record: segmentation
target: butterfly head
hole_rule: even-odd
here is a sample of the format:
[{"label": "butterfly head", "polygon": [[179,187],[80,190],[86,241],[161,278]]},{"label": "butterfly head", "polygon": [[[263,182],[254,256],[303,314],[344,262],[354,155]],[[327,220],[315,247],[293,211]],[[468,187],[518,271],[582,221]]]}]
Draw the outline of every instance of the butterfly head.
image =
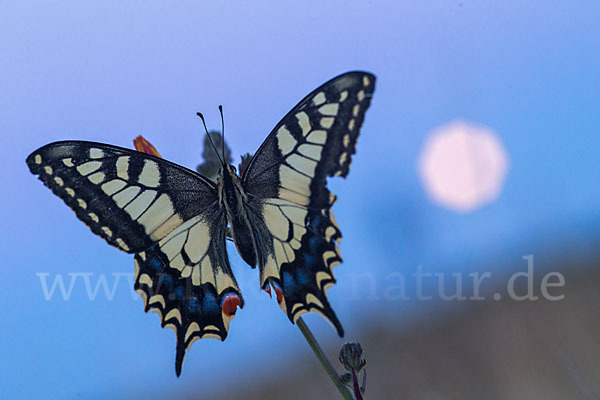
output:
[{"label": "butterfly head", "polygon": [[239,178],[237,174],[237,170],[236,167],[230,164],[225,165],[219,169],[218,174],[219,180],[223,180],[226,174],[231,179],[234,177]]}]

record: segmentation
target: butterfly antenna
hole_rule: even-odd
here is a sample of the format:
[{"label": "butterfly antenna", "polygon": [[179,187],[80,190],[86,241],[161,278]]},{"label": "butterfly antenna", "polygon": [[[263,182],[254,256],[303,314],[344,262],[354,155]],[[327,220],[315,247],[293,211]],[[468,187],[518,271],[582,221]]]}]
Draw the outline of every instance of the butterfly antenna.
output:
[{"label": "butterfly antenna", "polygon": [[222,166],[226,166],[225,165],[219,154],[213,141],[208,131],[203,114],[199,112],[197,112],[197,117],[198,115],[201,119],[207,136],[208,137],[211,144],[221,163]]},{"label": "butterfly antenna", "polygon": [[225,149],[224,130],[224,126],[223,109],[222,105],[219,105],[219,109],[221,117],[222,123],[222,131],[221,136],[222,134],[222,157],[224,161],[225,159]]}]

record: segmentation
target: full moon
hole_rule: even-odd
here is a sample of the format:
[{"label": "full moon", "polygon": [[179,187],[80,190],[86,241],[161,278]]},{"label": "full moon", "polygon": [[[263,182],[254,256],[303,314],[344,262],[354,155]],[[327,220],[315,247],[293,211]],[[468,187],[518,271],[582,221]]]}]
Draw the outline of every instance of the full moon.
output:
[{"label": "full moon", "polygon": [[496,133],[488,127],[457,120],[436,128],[429,133],[418,160],[418,173],[427,194],[434,203],[457,212],[466,213],[477,209],[496,200],[500,193],[509,167],[509,161],[505,149]]}]

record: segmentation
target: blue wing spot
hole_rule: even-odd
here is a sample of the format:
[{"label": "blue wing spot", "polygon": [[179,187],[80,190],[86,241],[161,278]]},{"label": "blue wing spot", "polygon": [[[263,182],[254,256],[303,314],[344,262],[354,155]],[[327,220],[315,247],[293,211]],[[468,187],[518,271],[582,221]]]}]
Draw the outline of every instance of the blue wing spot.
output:
[{"label": "blue wing spot", "polygon": [[308,272],[302,269],[298,269],[296,279],[300,285],[304,286],[308,284],[309,280]]},{"label": "blue wing spot", "polygon": [[166,274],[161,274],[160,280],[161,284],[165,288],[170,291],[173,288],[174,284],[174,280],[170,275]]},{"label": "blue wing spot", "polygon": [[200,302],[199,302],[197,297],[193,296],[189,298],[187,305],[188,311],[194,313],[194,312],[198,312],[200,309]]},{"label": "blue wing spot", "polygon": [[296,288],[296,283],[292,276],[289,272],[283,272],[282,277],[282,282],[284,293],[293,293],[295,286]]},{"label": "blue wing spot", "polygon": [[174,291],[174,295],[177,300],[181,301],[184,299],[185,295],[185,290],[183,286],[177,286]]},{"label": "blue wing spot", "polygon": [[314,254],[318,252],[318,248],[321,241],[321,240],[318,236],[314,235],[311,235],[308,240],[308,244],[309,252]]},{"label": "blue wing spot", "polygon": [[307,252],[303,254],[305,265],[310,268],[311,267],[315,265],[316,259],[317,259],[315,255]]},{"label": "blue wing spot", "polygon": [[299,286],[306,286],[309,282],[309,276],[307,272],[308,271],[298,270],[297,269],[295,277],[289,272],[284,272],[282,275],[282,282],[284,289],[284,293],[290,294],[295,292]]},{"label": "blue wing spot", "polygon": [[154,270],[158,272],[162,270],[163,268],[163,266],[161,262],[158,257],[152,257],[149,261],[149,266]]},{"label": "blue wing spot", "polygon": [[322,219],[320,215],[316,215],[312,218],[311,223],[312,228],[313,226],[314,231],[318,232],[320,230],[320,226],[322,221]]},{"label": "blue wing spot", "polygon": [[204,297],[202,301],[202,310],[209,313],[220,313],[220,308],[213,293],[209,292],[205,292]]}]

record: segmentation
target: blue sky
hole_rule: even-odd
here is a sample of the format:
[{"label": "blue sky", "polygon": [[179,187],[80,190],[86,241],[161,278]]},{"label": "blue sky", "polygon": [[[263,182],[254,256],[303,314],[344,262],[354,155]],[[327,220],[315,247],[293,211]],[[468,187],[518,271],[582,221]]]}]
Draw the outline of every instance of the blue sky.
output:
[{"label": "blue sky", "polygon": [[[368,312],[370,318],[408,326],[415,302],[386,304],[353,296],[353,277],[367,270],[381,287],[393,271],[413,271],[418,264],[435,271],[485,271],[506,266],[524,269],[523,255],[531,254],[548,264],[563,249],[589,253],[599,239],[600,61],[600,3],[587,1],[461,1],[435,2],[381,1],[279,2],[114,2],[1,2],[0,7],[0,135],[3,152],[0,178],[4,187],[0,210],[4,274],[0,287],[4,321],[0,336],[0,388],[8,398],[119,398],[214,389],[231,383],[231,375],[247,381],[308,350],[300,335],[271,299],[258,291],[258,276],[235,255],[232,263],[248,304],[232,322],[228,341],[200,340],[189,353],[180,380],[174,374],[175,339],[171,331],[159,328],[158,316],[143,314],[141,300],[132,300],[127,283],[119,285],[112,302],[101,296],[90,302],[80,280],[68,302],[57,296],[46,302],[38,274],[92,273],[92,285],[100,274],[132,273],[133,258],[107,246],[74,217],[73,213],[28,173],[24,159],[33,150],[54,140],[84,139],[131,147],[133,138],[141,133],[152,142],[164,157],[192,168],[200,162],[202,131],[196,112],[204,112],[210,129],[221,126],[217,106],[224,105],[227,138],[235,156],[255,150],[279,119],[308,92],[342,71],[361,69],[377,74],[377,87],[348,180],[330,182],[339,199],[334,209],[345,238],[341,249],[346,262],[336,270],[339,284],[328,294],[351,339]],[[429,201],[414,169],[428,131],[457,117],[488,126],[499,135],[512,165],[499,200],[470,214],[455,214]],[[322,341],[338,341],[333,330],[316,316],[306,318]]]}]

